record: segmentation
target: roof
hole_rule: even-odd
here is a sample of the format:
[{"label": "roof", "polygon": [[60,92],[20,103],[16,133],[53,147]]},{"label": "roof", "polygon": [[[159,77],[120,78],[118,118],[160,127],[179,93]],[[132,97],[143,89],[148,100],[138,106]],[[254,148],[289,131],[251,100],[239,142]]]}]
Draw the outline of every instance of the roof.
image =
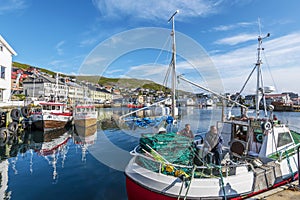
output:
[{"label": "roof", "polygon": [[17,54],[11,46],[6,42],[4,38],[0,35],[0,46],[2,44],[3,45],[7,48],[12,55],[16,56]]},{"label": "roof", "polygon": [[268,98],[277,97],[281,97],[288,96],[288,94],[266,94],[265,97]]}]

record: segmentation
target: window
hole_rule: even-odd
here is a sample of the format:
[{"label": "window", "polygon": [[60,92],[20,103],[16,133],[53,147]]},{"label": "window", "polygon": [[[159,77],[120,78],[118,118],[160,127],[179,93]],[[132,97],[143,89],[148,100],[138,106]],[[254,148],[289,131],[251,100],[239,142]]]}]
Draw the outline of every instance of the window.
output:
[{"label": "window", "polygon": [[0,51],[3,51],[3,47],[0,43]]},{"label": "window", "polygon": [[281,132],[283,133],[279,133],[278,136],[278,141],[277,146],[278,148],[285,145],[292,143],[293,141],[289,133],[290,132]]},{"label": "window", "polygon": [[3,89],[0,89],[0,102],[4,101],[3,100]]},{"label": "window", "polygon": [[5,67],[3,66],[1,66],[0,73],[1,71],[1,75],[0,78],[5,79]]}]

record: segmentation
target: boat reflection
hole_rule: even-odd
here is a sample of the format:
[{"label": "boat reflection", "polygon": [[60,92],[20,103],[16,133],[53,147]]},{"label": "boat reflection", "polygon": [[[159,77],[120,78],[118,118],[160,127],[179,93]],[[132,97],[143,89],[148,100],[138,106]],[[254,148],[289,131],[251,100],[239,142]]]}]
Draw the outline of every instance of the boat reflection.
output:
[{"label": "boat reflection", "polygon": [[[61,165],[63,169],[64,165],[67,155],[68,151],[68,147],[67,143],[69,139],[70,139],[72,134],[72,130],[61,129],[51,132],[44,133],[40,132],[36,132],[32,133],[32,137],[30,143],[31,149],[34,150],[37,154],[42,156],[47,160],[49,165],[52,166],[53,170],[52,175],[53,180],[56,181],[58,177],[57,169],[57,165],[60,158],[61,160]],[[34,155],[33,154],[31,150],[31,155]]]},{"label": "boat reflection", "polygon": [[86,157],[87,151],[89,146],[94,145],[95,142],[97,138],[97,124],[96,124],[92,126],[76,128],[73,135],[73,142],[81,148],[82,155],[81,159],[84,163],[86,161]]}]

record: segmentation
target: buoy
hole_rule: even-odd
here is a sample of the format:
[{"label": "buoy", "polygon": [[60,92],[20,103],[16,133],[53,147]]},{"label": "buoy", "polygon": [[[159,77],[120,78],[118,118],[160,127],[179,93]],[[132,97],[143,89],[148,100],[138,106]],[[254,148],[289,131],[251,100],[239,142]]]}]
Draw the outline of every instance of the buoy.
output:
[{"label": "buoy", "polygon": [[10,136],[9,131],[7,128],[3,127],[1,128],[0,129],[0,146],[5,146],[3,145],[7,144],[8,141]]},{"label": "buoy", "polygon": [[256,139],[258,142],[262,142],[263,140],[263,134],[258,134],[256,135]]},{"label": "buoy", "polygon": [[17,109],[12,109],[10,114],[12,119],[14,120],[12,121],[19,121],[19,120],[21,116],[21,114],[19,110]]},{"label": "buoy", "polygon": [[8,126],[8,130],[15,134],[16,132],[17,134],[18,127],[18,123],[14,121],[15,122],[11,122]]},{"label": "buoy", "polygon": [[272,126],[273,125],[269,122],[267,122],[263,124],[264,131],[265,130],[271,130]]}]

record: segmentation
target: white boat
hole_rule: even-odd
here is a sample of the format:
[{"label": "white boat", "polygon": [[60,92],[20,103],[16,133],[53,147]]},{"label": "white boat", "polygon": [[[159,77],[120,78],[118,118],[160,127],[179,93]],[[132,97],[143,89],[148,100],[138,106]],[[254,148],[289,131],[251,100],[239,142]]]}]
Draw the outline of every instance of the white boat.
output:
[{"label": "white boat", "polygon": [[30,119],[34,128],[38,130],[47,131],[49,131],[57,129],[61,129],[67,126],[71,122],[73,118],[72,109],[68,107],[66,103],[54,102],[41,102],[40,101],[39,106],[31,108],[31,112]]},{"label": "white boat", "polygon": [[[261,64],[260,54],[262,49],[261,45],[264,38],[258,37],[258,58],[255,66],[257,71],[256,117],[247,117],[246,113],[241,113],[241,117],[232,117],[223,121],[217,122],[218,134],[222,135],[223,139],[223,151],[221,165],[216,165],[211,159],[214,155],[207,150],[203,144],[203,139],[195,140],[190,139],[175,133],[155,134],[148,134],[141,137],[140,143],[131,153],[133,157],[128,164],[125,170],[127,195],[129,200],[142,199],[146,200],[159,199],[169,200],[170,199],[244,199],[288,183],[294,180],[298,177],[298,170],[299,162],[297,158],[297,151],[300,147],[300,134],[294,131],[290,130],[288,126],[280,123],[274,119],[271,112],[270,117],[261,118],[259,115],[259,103],[263,95],[260,82],[261,78],[260,70]],[[196,83],[188,82],[196,86]],[[174,14],[172,17],[174,22]],[[240,105],[236,101],[235,104]]]},{"label": "white boat", "polygon": [[95,133],[97,129],[97,119],[98,115],[94,105],[92,104],[80,104],[76,105],[74,110],[73,112],[74,122],[75,128],[77,132],[86,136],[87,136],[91,135]]}]

